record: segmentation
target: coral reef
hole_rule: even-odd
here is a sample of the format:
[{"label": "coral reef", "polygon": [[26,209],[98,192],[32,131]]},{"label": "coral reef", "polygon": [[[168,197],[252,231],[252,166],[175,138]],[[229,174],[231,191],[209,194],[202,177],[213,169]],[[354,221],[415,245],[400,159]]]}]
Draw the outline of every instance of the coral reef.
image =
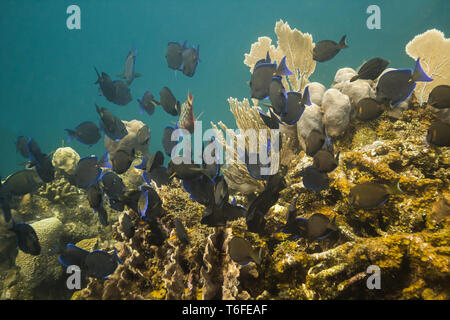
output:
[{"label": "coral reef", "polygon": [[434,87],[445,84],[449,85],[450,79],[450,39],[446,38],[443,32],[435,29],[431,29],[414,37],[406,46],[405,50],[408,55],[415,60],[420,58],[420,62],[423,69],[427,75],[434,79],[432,82],[418,82],[415,89],[416,96],[420,104],[427,102],[429,93],[431,92]]},{"label": "coral reef", "polygon": [[61,172],[61,171],[69,175],[74,175],[76,167],[80,159],[79,154],[73,149],[69,147],[62,147],[64,148],[59,148],[53,153],[52,163],[56,170]]}]

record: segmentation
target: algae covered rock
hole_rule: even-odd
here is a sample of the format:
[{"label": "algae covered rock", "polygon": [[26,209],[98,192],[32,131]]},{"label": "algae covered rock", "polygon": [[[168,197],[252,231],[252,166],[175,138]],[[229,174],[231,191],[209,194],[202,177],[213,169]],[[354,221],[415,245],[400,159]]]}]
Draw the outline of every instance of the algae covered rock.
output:
[{"label": "algae covered rock", "polygon": [[52,162],[56,170],[62,171],[69,175],[75,174],[74,173],[77,165],[80,158],[79,154],[73,149],[69,147],[62,148],[58,148],[53,155]]},{"label": "algae covered rock", "polygon": [[341,136],[345,131],[349,125],[351,109],[351,105],[349,97],[336,89],[330,89],[325,92],[322,103],[322,107],[325,111],[323,121],[325,125],[327,134],[331,137]]},{"label": "algae covered rock", "polygon": [[20,251],[19,252],[16,258],[16,266],[20,268],[20,272],[21,280],[18,285],[22,287],[25,292],[29,291],[31,293],[38,287],[46,283],[58,280],[62,274],[62,268],[56,256],[51,254],[50,251],[60,240],[63,234],[63,225],[59,219],[53,217],[53,218],[44,219],[31,224],[37,234],[41,247],[41,254],[37,256],[30,255]]},{"label": "algae covered rock", "polygon": [[305,142],[307,138],[311,131],[315,129],[323,132],[322,113],[322,109],[318,106],[314,104],[307,107],[303,113],[300,119],[297,123],[297,133],[299,144],[304,151],[306,148],[306,144]]}]

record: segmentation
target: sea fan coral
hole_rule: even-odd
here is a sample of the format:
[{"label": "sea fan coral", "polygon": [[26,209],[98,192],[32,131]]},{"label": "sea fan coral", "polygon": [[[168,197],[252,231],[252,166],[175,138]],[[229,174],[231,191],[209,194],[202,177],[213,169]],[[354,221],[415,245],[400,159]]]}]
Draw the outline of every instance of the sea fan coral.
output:
[{"label": "sea fan coral", "polygon": [[[268,51],[271,58],[279,63],[284,56],[286,56],[286,63],[288,67],[294,74],[288,77],[291,90],[302,91],[308,83],[309,76],[314,72],[316,63],[313,59],[312,53],[314,46],[310,33],[303,33],[295,28],[291,29],[288,23],[281,20],[276,23],[275,29],[278,39],[276,48],[271,44],[272,40],[267,37],[259,37],[257,42],[252,44],[250,53],[245,54],[244,64],[250,67],[252,73],[253,69],[257,61],[266,57]],[[285,87],[289,88],[288,84],[283,80]]]},{"label": "sea fan coral", "polygon": [[418,82],[415,90],[415,94],[420,104],[426,102],[429,94],[434,87],[441,85],[450,83],[450,39],[446,38],[443,32],[435,29],[431,29],[421,34],[416,36],[407,44],[405,49],[407,54],[414,59],[420,58],[420,63],[427,75],[434,79],[432,82]]}]

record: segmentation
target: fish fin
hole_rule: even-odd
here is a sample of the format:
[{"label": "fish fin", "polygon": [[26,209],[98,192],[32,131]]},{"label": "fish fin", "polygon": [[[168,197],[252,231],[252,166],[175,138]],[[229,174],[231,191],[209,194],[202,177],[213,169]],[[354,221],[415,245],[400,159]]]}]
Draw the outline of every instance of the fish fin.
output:
[{"label": "fish fin", "polygon": [[284,56],[281,61],[277,69],[276,74],[276,75],[280,76],[284,75],[285,76],[293,75],[293,74],[288,68],[286,64],[286,56]]},{"label": "fish fin", "polygon": [[148,160],[144,157],[143,156],[141,164],[138,165],[134,167],[137,169],[144,170],[144,166],[146,165],[147,161]]},{"label": "fish fin", "polygon": [[73,141],[74,137],[76,136],[76,132],[72,130],[68,129],[65,129],[65,130],[68,134],[68,138],[67,140],[69,143]]},{"label": "fish fin", "polygon": [[112,166],[108,159],[109,157],[109,151],[105,152],[105,153],[100,160],[99,164],[100,166],[106,168],[110,168],[111,170]]},{"label": "fish fin", "polygon": [[426,82],[430,82],[434,80],[428,76],[423,69],[420,64],[420,58],[418,58],[416,62],[415,67],[411,80],[415,82],[417,81]]},{"label": "fish fin", "polygon": [[145,112],[144,111],[142,104],[142,101],[138,99],[137,100],[139,104],[140,113],[141,115]]},{"label": "fish fin", "polygon": [[341,39],[339,43],[339,45],[341,49],[344,48],[348,48],[348,46],[346,42],[346,35],[344,35]]},{"label": "fish fin", "polygon": [[96,67],[94,65],[94,70],[96,71],[97,77],[98,77],[96,82],[93,84],[98,84],[100,79],[101,79],[101,77]]},{"label": "fish fin", "polygon": [[134,73],[134,78],[142,77],[143,76],[139,73]]},{"label": "fish fin", "polygon": [[303,93],[301,104],[304,105],[310,106],[312,104],[310,98],[309,87],[307,86],[304,91],[304,95]]}]

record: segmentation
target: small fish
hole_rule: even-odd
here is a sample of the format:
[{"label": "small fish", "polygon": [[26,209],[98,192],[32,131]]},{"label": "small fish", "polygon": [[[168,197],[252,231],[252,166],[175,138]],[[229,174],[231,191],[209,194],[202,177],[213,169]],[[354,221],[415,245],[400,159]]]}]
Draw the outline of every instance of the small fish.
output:
[{"label": "small fish", "polygon": [[363,209],[368,209],[375,208],[381,206],[388,200],[391,195],[401,194],[403,193],[401,190],[397,180],[392,185],[381,184],[370,182],[357,185],[350,189],[349,200],[350,204]]},{"label": "small fish", "polygon": [[165,56],[168,64],[168,67],[175,70],[182,70],[181,67],[183,63],[183,52],[186,48],[186,40],[183,45],[181,45],[177,42],[170,42],[168,43]]},{"label": "small fish", "polygon": [[186,76],[191,77],[194,75],[199,59],[199,45],[198,45],[196,50],[193,46],[189,48],[183,50],[182,57],[183,61],[182,66],[182,71]]},{"label": "small fish", "polygon": [[242,238],[234,236],[229,242],[228,245],[228,253],[231,259],[235,262],[241,265],[246,265],[253,261],[257,264],[260,264],[262,260],[261,255],[262,251],[255,250],[248,241]]},{"label": "small fish", "polygon": [[353,77],[350,81],[351,82],[355,81],[359,79],[364,80],[373,80],[377,79],[386,68],[389,65],[390,61],[385,60],[381,58],[377,57],[370,60],[363,64],[359,70],[357,75]]},{"label": "small fish", "polygon": [[356,117],[359,119],[364,121],[373,120],[379,117],[384,111],[383,105],[378,102],[377,100],[370,98],[363,98],[358,102],[356,106],[357,112]]},{"label": "small fish", "polygon": [[160,104],[167,113],[171,115],[176,116],[180,114],[180,105],[179,101],[177,101],[175,97],[171,91],[168,87],[163,87],[160,92]]},{"label": "small fish", "polygon": [[144,111],[151,115],[154,113],[155,109],[155,105],[157,105],[160,103],[156,101],[155,102],[153,95],[148,91],[146,91],[143,96],[141,100],[139,99],[137,99],[138,102],[140,106],[140,114],[143,114]]},{"label": "small fish", "polygon": [[[283,57],[278,67],[275,63],[269,63],[261,61],[255,65],[252,76],[250,82],[251,93],[251,97],[260,100],[266,99],[270,95],[269,91],[273,76],[286,76],[294,74],[286,67],[286,57]],[[267,53],[268,56],[265,61],[270,61],[270,57]]]},{"label": "small fish", "polygon": [[135,73],[135,62],[136,58],[137,50],[133,47],[131,51],[128,54],[125,61],[124,72],[123,74],[116,76],[118,77],[126,80],[127,85],[131,84],[135,78],[137,78],[141,76],[139,73]]},{"label": "small fish", "polygon": [[215,186],[213,181],[207,177],[202,174],[200,177],[193,179],[188,180],[188,179],[183,180],[183,187],[190,195],[193,200],[201,204],[206,206],[211,205],[214,201],[214,190]]},{"label": "small fish", "polygon": [[128,134],[125,124],[118,118],[112,114],[109,110],[103,107],[101,109],[96,105],[95,104],[97,112],[100,117],[100,127],[111,140],[118,141],[120,140]]},{"label": "small fish", "polygon": [[95,144],[99,141],[101,137],[99,129],[95,123],[87,121],[82,123],[75,128],[75,130],[65,129],[69,135],[68,142],[70,142],[74,139],[76,139],[80,142],[87,145],[91,146]]},{"label": "small fish", "polygon": [[106,172],[101,176],[100,180],[102,181],[104,192],[106,193],[110,200],[113,199],[119,200],[123,197],[126,190],[125,184],[124,184],[122,179],[116,174],[112,172]]},{"label": "small fish", "polygon": [[151,245],[161,246],[164,242],[164,241],[167,237],[163,231],[160,225],[157,220],[150,220],[148,226],[149,224],[150,234],[148,240]]},{"label": "small fish", "polygon": [[109,101],[115,104],[123,106],[128,104],[128,103],[132,101],[132,98],[130,90],[126,83],[120,80],[115,80],[114,82],[113,80],[114,92],[114,97],[110,100]]},{"label": "small fish", "polygon": [[292,125],[298,122],[304,111],[306,106],[311,105],[310,96],[308,87],[306,87],[303,96],[298,92],[287,92],[286,108],[286,112],[282,113],[280,117],[281,121],[289,125]]},{"label": "small fish", "polygon": [[150,172],[146,171],[147,172],[143,172],[143,180],[149,185],[151,185],[151,182],[154,181],[159,189],[162,185],[169,185],[170,182],[169,175],[166,167],[157,167],[152,169],[151,168]]},{"label": "small fish", "polygon": [[272,111],[272,109],[269,109],[269,113],[270,115],[268,116],[259,110],[258,109],[261,118],[266,126],[270,128],[268,129],[279,129],[280,120]]},{"label": "small fish", "polygon": [[[306,237],[312,240],[324,239],[331,235],[332,232],[337,231],[337,228],[335,224],[335,217],[331,222],[328,217],[324,215],[319,213],[315,213],[307,219],[305,219],[306,225],[305,223],[306,231]],[[304,218],[299,218],[302,219]]]},{"label": "small fish", "polygon": [[174,149],[178,143],[181,137],[178,137],[178,140],[172,140],[172,136],[174,132],[174,131],[178,128],[170,126],[166,126],[163,133],[162,143],[164,150],[167,156],[171,157],[171,154]]},{"label": "small fish", "polygon": [[45,155],[36,165],[36,171],[41,179],[44,181],[42,182],[48,183],[54,180],[55,176],[55,169],[52,163],[52,156],[50,153],[49,155]]},{"label": "small fish", "polygon": [[118,150],[111,154],[110,159],[111,157],[112,168],[114,172],[118,174],[122,174],[126,172],[130,167],[135,157],[135,152],[133,148],[130,152],[129,152],[125,150]]},{"label": "small fish", "polygon": [[450,108],[450,86],[448,85],[440,85],[436,87],[430,92],[428,99],[428,104],[435,108],[441,109]]},{"label": "small fish", "polygon": [[28,159],[29,157],[29,153],[27,143],[28,145],[28,138],[24,136],[19,136],[16,141],[15,146],[16,144],[16,152],[20,152],[20,153],[24,158]]},{"label": "small fish", "polygon": [[135,227],[131,219],[128,214],[124,213],[123,213],[121,221],[121,226],[124,233],[127,238],[130,239],[134,236],[135,232]]},{"label": "small fish", "polygon": [[179,241],[183,244],[188,245],[190,244],[190,240],[189,239],[188,234],[182,222],[179,218],[175,218],[174,221],[175,225],[176,235]]},{"label": "small fish", "polygon": [[376,89],[376,100],[382,103],[387,104],[396,105],[407,99],[415,89],[417,81],[428,82],[433,81],[433,79],[427,76],[420,64],[420,58],[418,58],[416,62],[414,71],[407,69],[402,69],[390,71],[384,74],[379,80]]},{"label": "small fish", "polygon": [[338,43],[331,40],[327,40],[319,41],[315,46],[313,50],[313,60],[321,62],[329,61],[337,55],[341,49],[348,48],[348,46],[346,43],[346,35],[344,35]]},{"label": "small fish", "polygon": [[247,211],[243,207],[227,203],[226,203],[221,207],[213,205],[208,205],[205,209],[202,216],[200,223],[212,227],[225,226],[228,221],[232,221],[245,216]]},{"label": "small fish", "polygon": [[105,279],[115,271],[117,267],[119,262],[122,263],[115,253],[111,255],[105,251],[101,250],[96,250],[89,253],[85,258],[84,263],[85,271],[87,276],[99,279]]},{"label": "small fish", "polygon": [[187,130],[191,135],[194,131],[195,125],[195,120],[196,122],[193,112],[193,97],[188,90],[188,99],[182,104],[178,123],[179,128]]},{"label": "small fish", "polygon": [[170,179],[176,177],[183,180],[191,180],[199,178],[201,175],[205,175],[211,179],[213,178],[209,176],[210,172],[206,169],[195,163],[185,163],[175,164],[172,159],[168,165],[168,172]]},{"label": "small fish", "polygon": [[329,187],[329,179],[327,174],[320,172],[312,166],[309,166],[293,177],[303,176],[303,183],[306,189],[317,192],[328,189]]},{"label": "small fish", "polygon": [[25,253],[33,255],[39,255],[41,252],[41,248],[38,237],[34,229],[29,224],[23,223],[15,223],[13,219],[13,226],[9,230],[14,232],[16,235],[18,248]]},{"label": "small fish", "polygon": [[141,218],[147,222],[155,220],[161,216],[163,212],[162,205],[162,201],[157,192],[153,188],[145,186],[141,188],[141,195],[138,202],[138,212]]},{"label": "small fish", "polygon": [[1,196],[5,195],[22,196],[37,190],[43,183],[42,179],[39,176],[35,170],[25,169],[17,172],[6,178],[6,180],[2,183],[0,179],[0,194]]},{"label": "small fish", "polygon": [[450,146],[450,125],[441,121],[435,121],[429,128],[427,134],[426,139],[428,143],[439,147]]},{"label": "small fish", "polygon": [[108,218],[106,210],[104,209],[103,202],[103,193],[99,185],[95,184],[90,187],[87,191],[87,196],[90,207],[94,210],[94,212],[98,214],[99,219],[102,224],[102,225],[106,226],[108,225],[107,218]]},{"label": "small fish", "polygon": [[306,146],[306,150],[305,151],[308,156],[312,157],[323,147],[326,140],[326,136],[320,131],[316,129],[313,129],[308,136],[305,142]]},{"label": "small fish", "polygon": [[95,185],[101,176],[102,170],[100,167],[99,162],[97,157],[85,157],[87,158],[80,159],[77,165],[75,170],[74,177],[75,184],[78,188],[87,189],[93,185]]},{"label": "small fish", "polygon": [[275,113],[279,115],[285,114],[286,112],[287,93],[282,83],[282,80],[281,76],[274,76],[269,86],[269,97],[272,104],[272,107]]},{"label": "small fish", "polygon": [[71,265],[75,265],[79,267],[80,269],[84,267],[84,263],[86,258],[89,253],[89,251],[87,251],[73,244],[69,243],[66,247],[61,250],[62,251],[59,257],[58,258],[59,262],[65,267],[67,267]]},{"label": "small fish", "polygon": [[339,162],[339,151],[334,157],[332,153],[327,150],[319,150],[314,156],[314,158],[313,167],[322,173],[327,173],[331,172],[338,166]]},{"label": "small fish", "polygon": [[99,89],[100,93],[109,101],[111,101],[115,96],[115,87],[112,80],[109,76],[109,75],[103,72],[102,71],[101,76],[95,66],[94,68],[97,74],[97,80],[94,84],[99,84],[100,88]]}]

